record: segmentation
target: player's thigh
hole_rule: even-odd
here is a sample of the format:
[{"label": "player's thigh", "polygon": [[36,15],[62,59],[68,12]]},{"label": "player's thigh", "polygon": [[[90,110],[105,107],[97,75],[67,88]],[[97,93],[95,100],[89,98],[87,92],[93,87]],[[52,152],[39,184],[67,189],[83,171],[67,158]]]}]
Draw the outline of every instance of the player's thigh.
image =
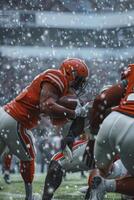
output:
[{"label": "player's thigh", "polygon": [[[8,143],[8,146],[11,152],[15,155],[20,159],[23,161],[27,161],[35,158],[35,148],[33,139],[32,134],[30,131],[26,130],[23,126],[19,125],[15,132],[14,133],[14,143],[13,147],[11,143]],[[30,132],[30,135],[29,133]]]},{"label": "player's thigh", "polygon": [[98,140],[95,143],[94,152],[94,156],[96,164],[99,169],[101,169],[109,167],[114,158],[113,150],[110,145],[109,142],[100,143]]},{"label": "player's thigh", "polygon": [[94,155],[97,167],[100,168],[108,167],[111,163],[114,158],[115,154],[114,155],[113,151],[114,153],[113,148],[111,144],[110,138],[112,129],[115,124],[115,117],[116,113],[114,112],[113,112],[104,120],[101,126],[96,139],[94,149]]},{"label": "player's thigh", "polygon": [[32,138],[28,133],[26,129],[24,129],[22,125],[18,123],[15,119],[3,110],[0,110],[0,134],[0,138],[8,147],[11,153],[15,155],[20,159],[26,161],[33,159],[35,154],[34,151]]},{"label": "player's thigh", "polygon": [[20,160],[22,158],[29,161],[30,157],[27,151],[26,152],[27,148],[21,136],[21,132],[20,134],[19,129],[18,122],[7,113],[4,111],[1,113],[3,117],[0,124],[0,138],[6,145],[9,149],[12,154],[16,155]]},{"label": "player's thigh", "polygon": [[122,143],[120,146],[120,150],[119,154],[122,161],[124,165],[128,171],[128,173],[131,173],[129,174],[134,175],[134,141],[133,143],[134,139],[134,122],[133,124],[128,130],[125,137],[123,138]]},{"label": "player's thigh", "polygon": [[109,140],[114,150],[114,152],[120,156],[121,160],[125,167],[128,171],[130,173],[134,175],[134,142],[133,144],[134,138],[134,118],[131,117],[123,114],[121,113],[117,113],[116,118],[115,116],[115,121],[114,125],[111,130]]}]

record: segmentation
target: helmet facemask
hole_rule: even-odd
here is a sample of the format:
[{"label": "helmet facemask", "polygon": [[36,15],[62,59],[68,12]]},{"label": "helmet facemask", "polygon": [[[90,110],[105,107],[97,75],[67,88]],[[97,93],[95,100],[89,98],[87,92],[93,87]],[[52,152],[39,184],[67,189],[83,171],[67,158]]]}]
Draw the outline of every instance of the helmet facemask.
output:
[{"label": "helmet facemask", "polygon": [[73,82],[72,80],[71,87],[72,88],[76,91],[77,94],[83,93],[81,92],[84,92],[88,82],[87,83],[87,78],[80,76],[76,76],[75,80]]},{"label": "helmet facemask", "polygon": [[83,92],[83,91],[87,84],[86,85],[87,81],[87,77],[88,79],[89,73],[88,66],[84,63],[85,62],[77,58],[71,58],[69,59],[65,59],[67,60],[63,61],[60,67],[60,69],[66,78],[68,82],[69,86],[70,87],[75,90],[76,93],[80,93]]}]

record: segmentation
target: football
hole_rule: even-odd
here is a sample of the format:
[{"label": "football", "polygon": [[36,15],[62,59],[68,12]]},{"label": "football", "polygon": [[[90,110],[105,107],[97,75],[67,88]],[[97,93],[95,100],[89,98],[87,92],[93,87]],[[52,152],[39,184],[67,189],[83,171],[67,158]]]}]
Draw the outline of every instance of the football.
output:
[{"label": "football", "polygon": [[78,98],[77,99],[76,95],[67,95],[62,97],[58,100],[57,104],[58,103],[60,105],[70,109],[75,110],[76,106],[77,106],[77,102]]},{"label": "football", "polygon": [[[69,95],[71,94],[63,96],[57,101],[58,104],[65,107],[70,109],[75,110],[75,109],[77,105],[77,99],[76,95]],[[59,126],[63,125],[69,121],[65,116],[64,118],[62,117],[63,118],[56,116],[58,117],[51,117],[51,121],[53,125],[57,125]]]}]

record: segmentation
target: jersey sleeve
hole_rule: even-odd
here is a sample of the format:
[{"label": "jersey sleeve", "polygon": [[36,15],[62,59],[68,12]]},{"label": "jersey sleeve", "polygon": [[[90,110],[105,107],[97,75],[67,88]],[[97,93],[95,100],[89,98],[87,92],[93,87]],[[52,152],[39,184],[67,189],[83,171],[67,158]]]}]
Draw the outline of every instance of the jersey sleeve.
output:
[{"label": "jersey sleeve", "polygon": [[60,92],[61,94],[65,94],[67,90],[67,82],[63,74],[58,70],[49,69],[51,70],[47,70],[44,75],[44,81],[52,83]]}]

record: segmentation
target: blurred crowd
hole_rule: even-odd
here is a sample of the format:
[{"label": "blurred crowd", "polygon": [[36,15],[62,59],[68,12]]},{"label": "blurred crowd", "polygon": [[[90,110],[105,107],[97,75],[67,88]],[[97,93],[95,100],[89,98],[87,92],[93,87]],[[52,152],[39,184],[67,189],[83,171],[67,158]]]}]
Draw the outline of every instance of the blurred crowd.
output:
[{"label": "blurred crowd", "polygon": [[69,48],[77,47],[79,48],[84,47],[89,48],[87,47],[96,48],[126,48],[134,46],[134,42],[133,38],[134,28],[132,25],[131,27],[119,28],[115,28],[99,30],[79,30],[75,29],[53,28],[38,28],[22,27],[14,29],[10,28],[0,28],[0,41],[2,45],[6,45],[17,46],[19,45],[24,46],[39,46],[44,47],[42,46],[49,47],[64,47]]},{"label": "blurred crowd", "polygon": [[0,3],[1,8],[7,10],[11,9],[28,10],[36,10],[47,11],[74,12],[82,12],[86,13],[93,12],[103,12],[112,11],[110,12],[117,11],[123,11],[130,10],[134,8],[134,4],[133,0],[109,0],[100,0],[102,1],[96,0],[30,0],[32,1],[26,0],[19,0],[21,1],[15,0],[1,0]]}]

